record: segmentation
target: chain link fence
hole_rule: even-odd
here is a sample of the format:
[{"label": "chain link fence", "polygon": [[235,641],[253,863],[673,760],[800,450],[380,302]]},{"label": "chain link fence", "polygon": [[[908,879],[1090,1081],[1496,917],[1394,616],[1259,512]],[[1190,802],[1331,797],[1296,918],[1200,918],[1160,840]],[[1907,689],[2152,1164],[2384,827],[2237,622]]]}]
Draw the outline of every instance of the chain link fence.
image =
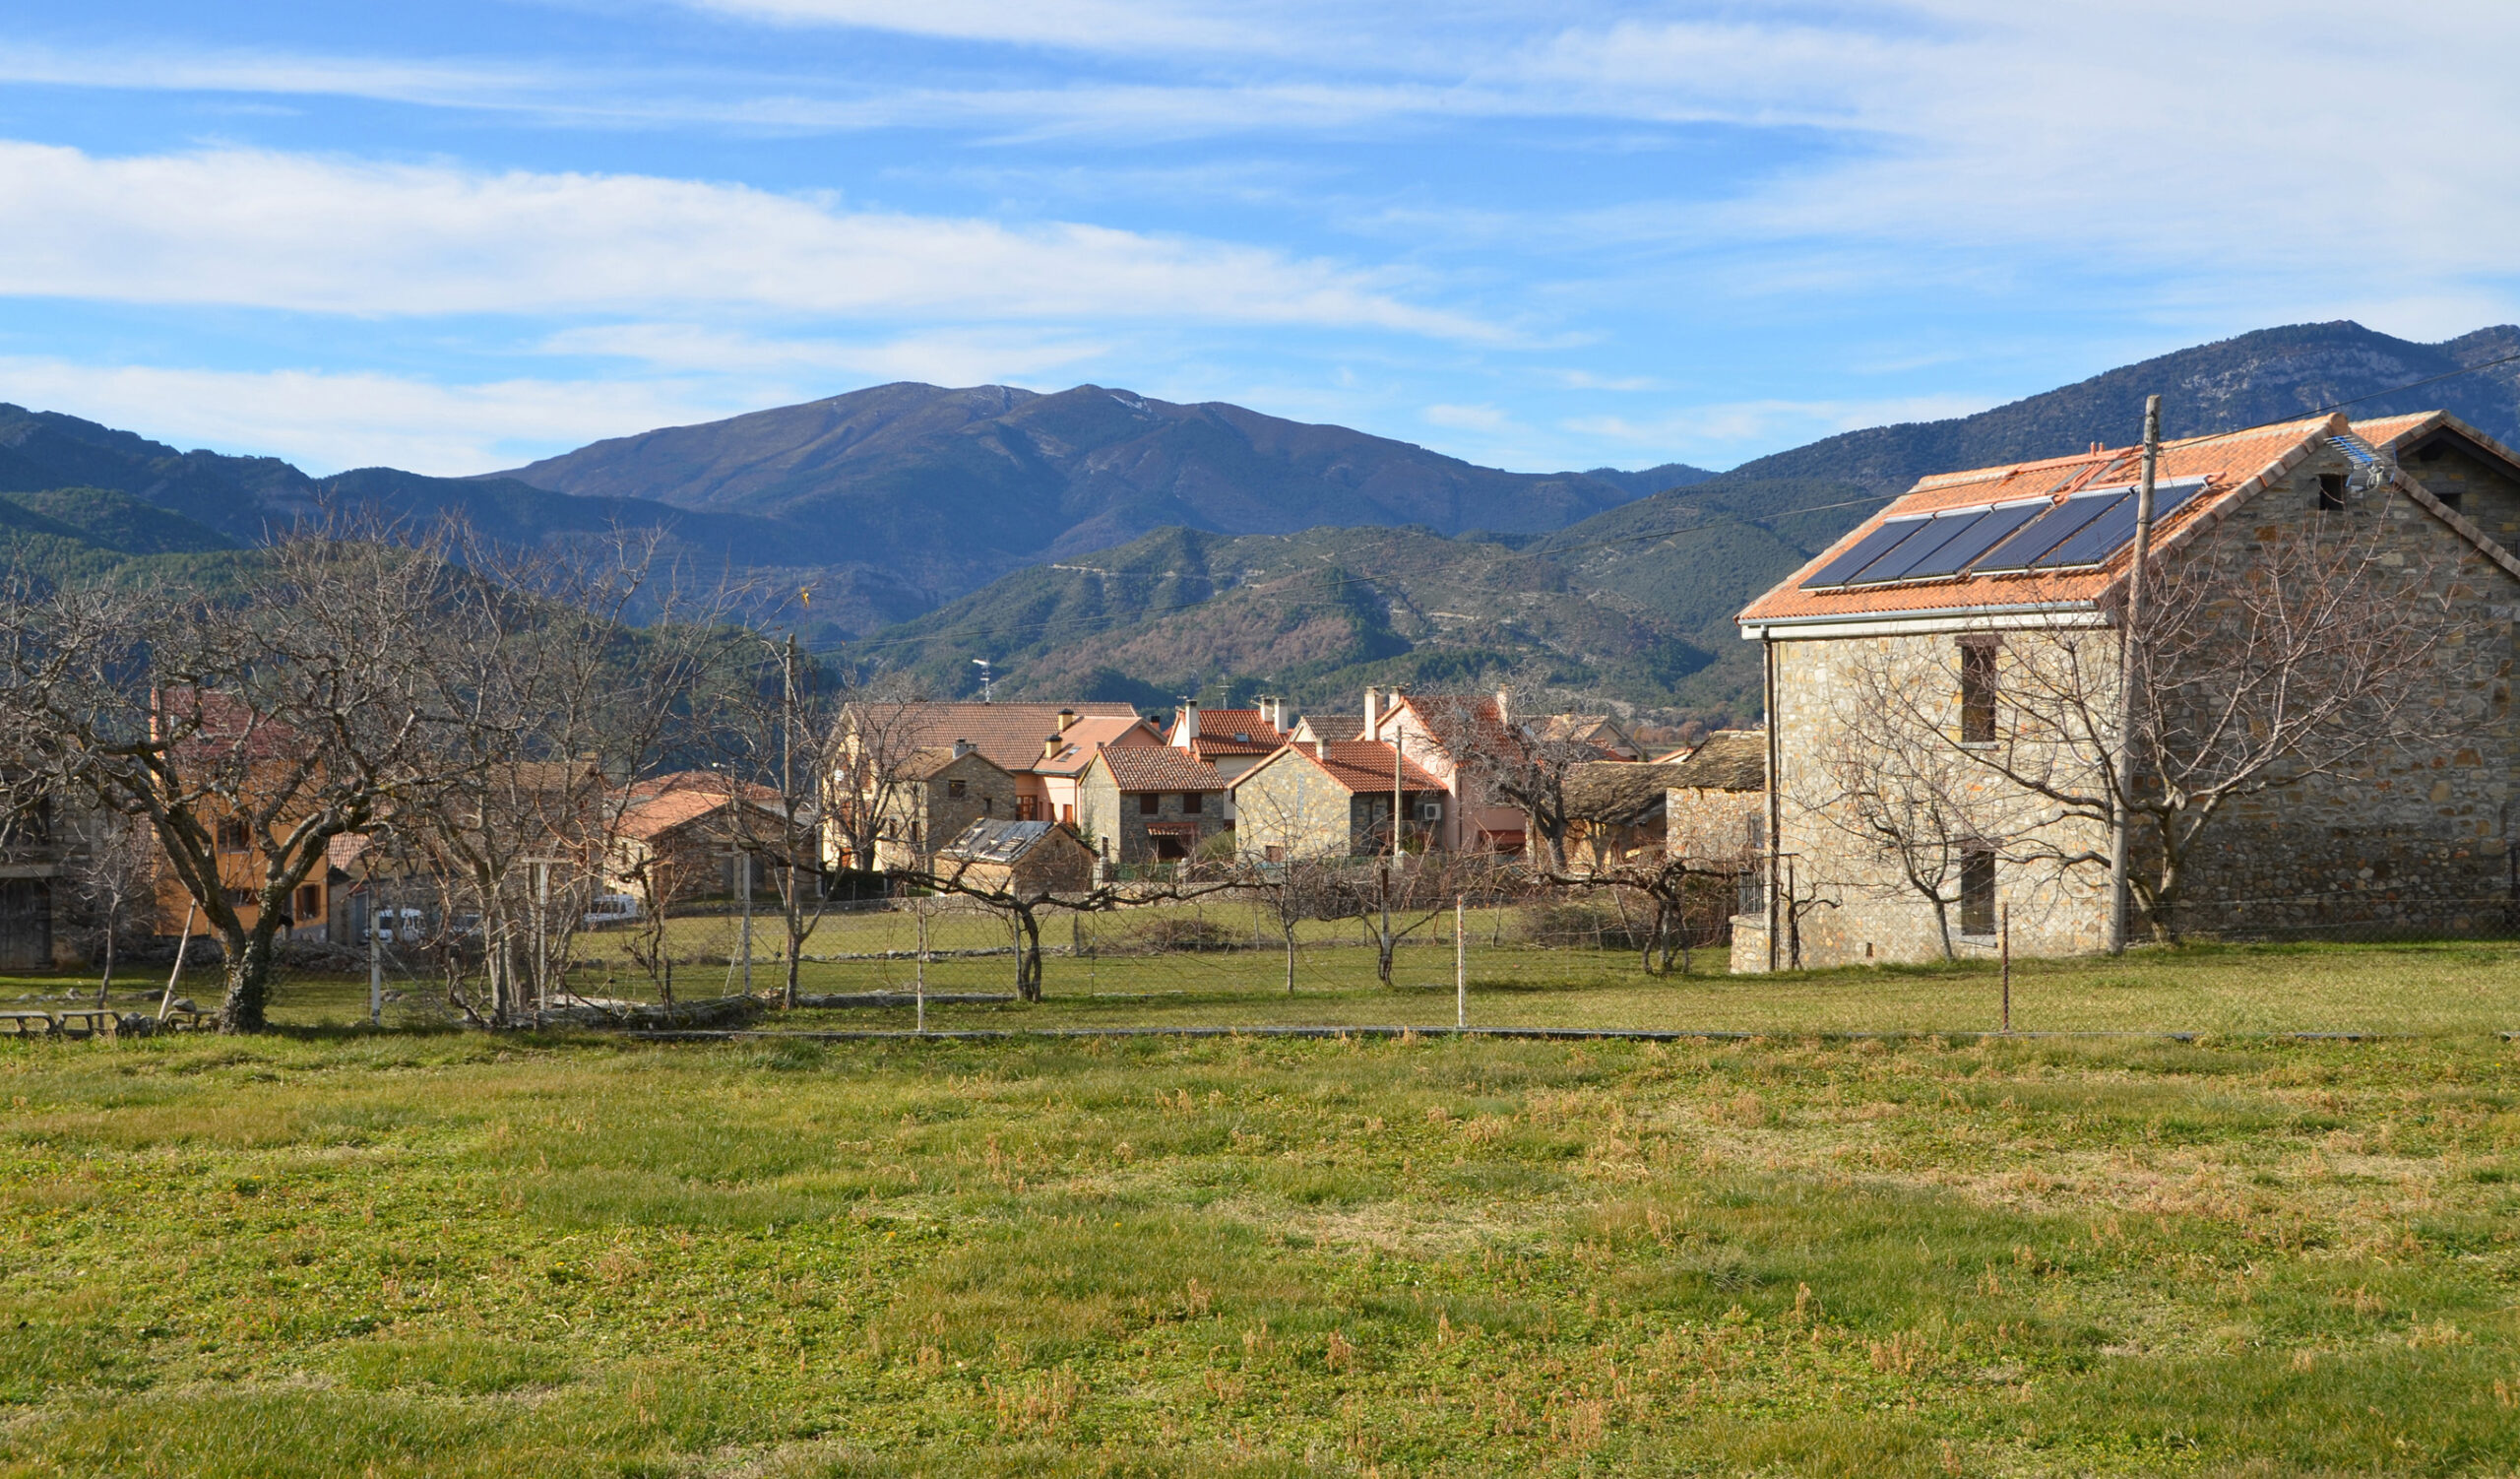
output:
[{"label": "chain link fence", "polygon": [[[1955,936],[1952,957],[1776,973],[1732,970],[1732,930],[1752,928],[1761,896],[1727,877],[1698,878],[1667,901],[1632,886],[1551,884],[1516,868],[1414,876],[1409,862],[1231,880],[1179,877],[1117,884],[1091,910],[1039,904],[1029,934],[1017,910],[983,899],[938,893],[806,902],[792,932],[780,900],[699,899],[653,916],[611,914],[569,892],[567,907],[523,912],[499,939],[476,919],[382,888],[356,912],[350,939],[305,937],[284,943],[274,975],[272,1018],[283,1027],[608,1026],[646,1030],[932,1031],[1323,1027],[1745,1033],[2388,1033],[2520,1030],[2520,926],[2509,896],[2396,903],[2366,896],[2195,901],[2181,907],[2176,943],[2154,942],[2136,919],[2137,945],[2124,954],[2034,958],[1988,936]],[[136,1031],[139,1016],[173,1029],[207,1023],[224,985],[217,950],[196,939],[177,972],[166,948],[124,953],[106,1000],[93,969],[0,977],[0,1034]]]}]

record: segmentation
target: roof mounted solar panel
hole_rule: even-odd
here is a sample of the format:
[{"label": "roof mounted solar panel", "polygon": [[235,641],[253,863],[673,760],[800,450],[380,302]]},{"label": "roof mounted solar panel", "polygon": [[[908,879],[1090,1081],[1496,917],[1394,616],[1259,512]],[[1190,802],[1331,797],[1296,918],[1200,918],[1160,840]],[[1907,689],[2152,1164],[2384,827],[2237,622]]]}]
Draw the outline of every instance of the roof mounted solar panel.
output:
[{"label": "roof mounted solar panel", "polygon": [[1988,510],[1984,506],[1941,511],[1933,515],[1929,523],[1855,577],[1853,583],[1869,585],[1911,578],[1916,565],[1931,559],[1942,548],[1985,516]]},{"label": "roof mounted solar panel", "polygon": [[1888,520],[1803,582],[1803,590],[1843,585],[1931,521],[1923,516]]},{"label": "roof mounted solar panel", "polygon": [[2051,507],[2044,499],[1997,506],[1987,509],[1936,548],[1908,566],[1902,578],[1916,579],[1956,574]]},{"label": "roof mounted solar panel", "polygon": [[[2138,514],[2138,492],[2124,489],[2103,513],[2036,561],[2036,568],[2048,569],[2103,563],[2133,541]],[[2155,487],[2153,519],[2157,525],[2186,503],[2205,485],[2202,480],[2192,480]]]},{"label": "roof mounted solar panel", "polygon": [[2000,573],[2030,569],[2041,557],[2104,513],[2123,490],[2101,494],[2076,494],[2051,507],[1977,562],[1974,574]]}]

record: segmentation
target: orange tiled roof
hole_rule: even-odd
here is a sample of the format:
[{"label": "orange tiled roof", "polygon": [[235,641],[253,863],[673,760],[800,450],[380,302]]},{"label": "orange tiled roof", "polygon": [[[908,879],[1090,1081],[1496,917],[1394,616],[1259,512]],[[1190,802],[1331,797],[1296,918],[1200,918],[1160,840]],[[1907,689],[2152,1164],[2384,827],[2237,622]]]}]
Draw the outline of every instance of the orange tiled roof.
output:
[{"label": "orange tiled roof", "polygon": [[[1267,755],[1283,744],[1287,734],[1274,728],[1259,709],[1227,708],[1201,711],[1198,734],[1190,742],[1199,755]],[[1180,729],[1177,716],[1171,733],[1177,737]]]},{"label": "orange tiled roof", "polygon": [[[1394,773],[1394,747],[1388,742],[1372,740],[1330,741],[1320,746],[1308,743],[1291,743],[1278,752],[1313,764],[1350,793],[1390,792]],[[1403,759],[1400,766],[1404,792],[1439,792],[1446,788],[1414,761]],[[1272,765],[1285,762],[1275,755],[1247,775],[1246,780]]]},{"label": "orange tiled roof", "polygon": [[[1888,585],[1804,591],[1799,583],[1891,517],[2040,497],[2060,501],[2074,490],[2132,482],[2140,474],[2140,447],[2123,448],[1927,477],[1752,603],[1735,619],[1745,626],[1872,615],[1891,617],[1959,611],[1980,611],[2065,606],[2088,607],[2115,587],[2132,561],[2131,547],[2121,548],[2100,565],[2087,569],[1953,576]],[[2157,477],[2164,482],[2202,478],[2206,487],[2155,527],[2155,548],[2162,551],[2192,530],[2206,528],[2316,452],[2326,437],[2362,428],[2338,414],[2239,433],[2189,438],[2163,444]],[[2377,430],[2403,418],[2372,423]]]},{"label": "orange tiled roof", "polygon": [[682,771],[659,777],[631,787],[616,827],[620,836],[643,842],[718,811],[740,799],[758,807],[775,810],[780,801],[777,792],[756,785],[732,783],[723,776],[707,771]]},{"label": "orange tiled roof", "polygon": [[1079,717],[1060,737],[1064,744],[1056,754],[1043,759],[1037,748],[1032,769],[1040,775],[1080,776],[1102,748],[1157,747],[1162,741],[1152,728],[1133,716],[1125,719],[1115,716]]},{"label": "orange tiled roof", "polygon": [[[915,747],[946,746],[965,740],[996,765],[1014,774],[1040,770],[1045,740],[1058,732],[1058,714],[1064,707],[1079,716],[1066,735],[1072,740],[1083,725],[1096,720],[1117,720],[1122,731],[1140,721],[1134,706],[1124,703],[937,703],[919,704],[908,718],[905,739]],[[1087,741],[1073,764],[1077,770],[1092,756],[1093,743]]]},{"label": "orange tiled roof", "polygon": [[1121,792],[1222,792],[1227,785],[1215,767],[1167,744],[1104,748],[1099,757],[1111,773]]}]

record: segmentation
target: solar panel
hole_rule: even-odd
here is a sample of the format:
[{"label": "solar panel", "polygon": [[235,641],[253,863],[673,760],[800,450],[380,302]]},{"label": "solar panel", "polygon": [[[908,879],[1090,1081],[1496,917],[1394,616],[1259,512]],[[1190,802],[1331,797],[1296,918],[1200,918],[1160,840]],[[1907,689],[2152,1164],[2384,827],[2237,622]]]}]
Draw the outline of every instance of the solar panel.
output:
[{"label": "solar panel", "polygon": [[2048,503],[2032,501],[1987,509],[1936,548],[1908,566],[1902,578],[1915,579],[1955,574],[1967,568],[1972,562],[2049,508]]},{"label": "solar panel", "polygon": [[[2129,490],[2121,494],[2106,511],[2035,562],[2042,569],[2094,564],[2106,561],[2133,540],[2138,514],[2138,494]],[[2200,481],[2155,487],[2154,518],[2157,525],[2190,499],[2204,485]]]},{"label": "solar panel", "polygon": [[2104,513],[2117,494],[2086,495],[2069,497],[2019,531],[1975,565],[1976,574],[2027,570],[2045,554]]},{"label": "solar panel", "polygon": [[1925,517],[1889,520],[1803,582],[1804,589],[1842,585],[1929,522]]},{"label": "solar panel", "polygon": [[1987,510],[1982,507],[1962,510],[1948,510],[1935,514],[1929,523],[1855,577],[1854,583],[1870,584],[1904,579],[1915,564],[1928,558],[1964,529],[1984,516]]}]

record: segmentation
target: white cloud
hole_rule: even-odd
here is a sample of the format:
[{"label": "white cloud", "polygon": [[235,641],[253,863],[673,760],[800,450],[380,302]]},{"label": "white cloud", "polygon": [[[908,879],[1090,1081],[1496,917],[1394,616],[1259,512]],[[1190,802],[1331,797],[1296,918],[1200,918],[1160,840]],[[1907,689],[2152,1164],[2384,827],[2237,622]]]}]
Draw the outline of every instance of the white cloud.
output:
[{"label": "white cloud", "polygon": [[1611,416],[1573,418],[1559,422],[1560,429],[1692,461],[1730,462],[1748,449],[1771,449],[1868,426],[1963,417],[1985,409],[1998,398],[1950,395],[1828,401],[1758,400],[1688,407],[1646,418]]},{"label": "white cloud", "polygon": [[1212,51],[1275,46],[1283,29],[1255,13],[1236,14],[1228,7],[1136,3],[1132,0],[1030,0],[1018,5],[993,0],[692,0],[698,8],[722,14],[790,25],[833,25],[961,40],[977,40],[1125,52]]},{"label": "white cloud", "polygon": [[[441,385],[381,374],[217,370],[82,364],[42,357],[0,357],[0,398],[125,427],[185,447],[284,457],[313,475],[379,465],[453,477],[515,465],[603,437],[723,417],[760,408],[759,387],[687,380],[622,381],[511,380],[468,385]],[[792,391],[771,399],[804,399]]]},{"label": "white cloud", "polygon": [[1438,404],[1427,406],[1421,415],[1428,423],[1449,428],[1498,433],[1514,428],[1513,419],[1505,411],[1491,405],[1463,405]]},{"label": "white cloud", "polygon": [[989,330],[943,330],[909,334],[873,342],[770,338],[680,322],[578,326],[549,335],[537,348],[547,354],[632,359],[664,372],[754,375],[822,371],[888,380],[917,380],[952,386],[985,383],[1029,383],[1034,376],[1109,355],[1115,347],[1111,339]]},{"label": "white cloud", "polygon": [[1501,339],[1501,331],[1460,314],[1415,305],[1396,295],[1394,277],[1238,244],[1060,223],[1019,227],[990,221],[865,211],[735,185],[636,175],[472,171],[446,165],[386,165],[239,149],[108,160],[59,147],[0,142],[0,219],[43,222],[43,229],[0,232],[0,293],[136,302],[213,304],[349,314],[657,312],[676,305],[895,321],[948,317],[1369,327],[1441,338]]}]

